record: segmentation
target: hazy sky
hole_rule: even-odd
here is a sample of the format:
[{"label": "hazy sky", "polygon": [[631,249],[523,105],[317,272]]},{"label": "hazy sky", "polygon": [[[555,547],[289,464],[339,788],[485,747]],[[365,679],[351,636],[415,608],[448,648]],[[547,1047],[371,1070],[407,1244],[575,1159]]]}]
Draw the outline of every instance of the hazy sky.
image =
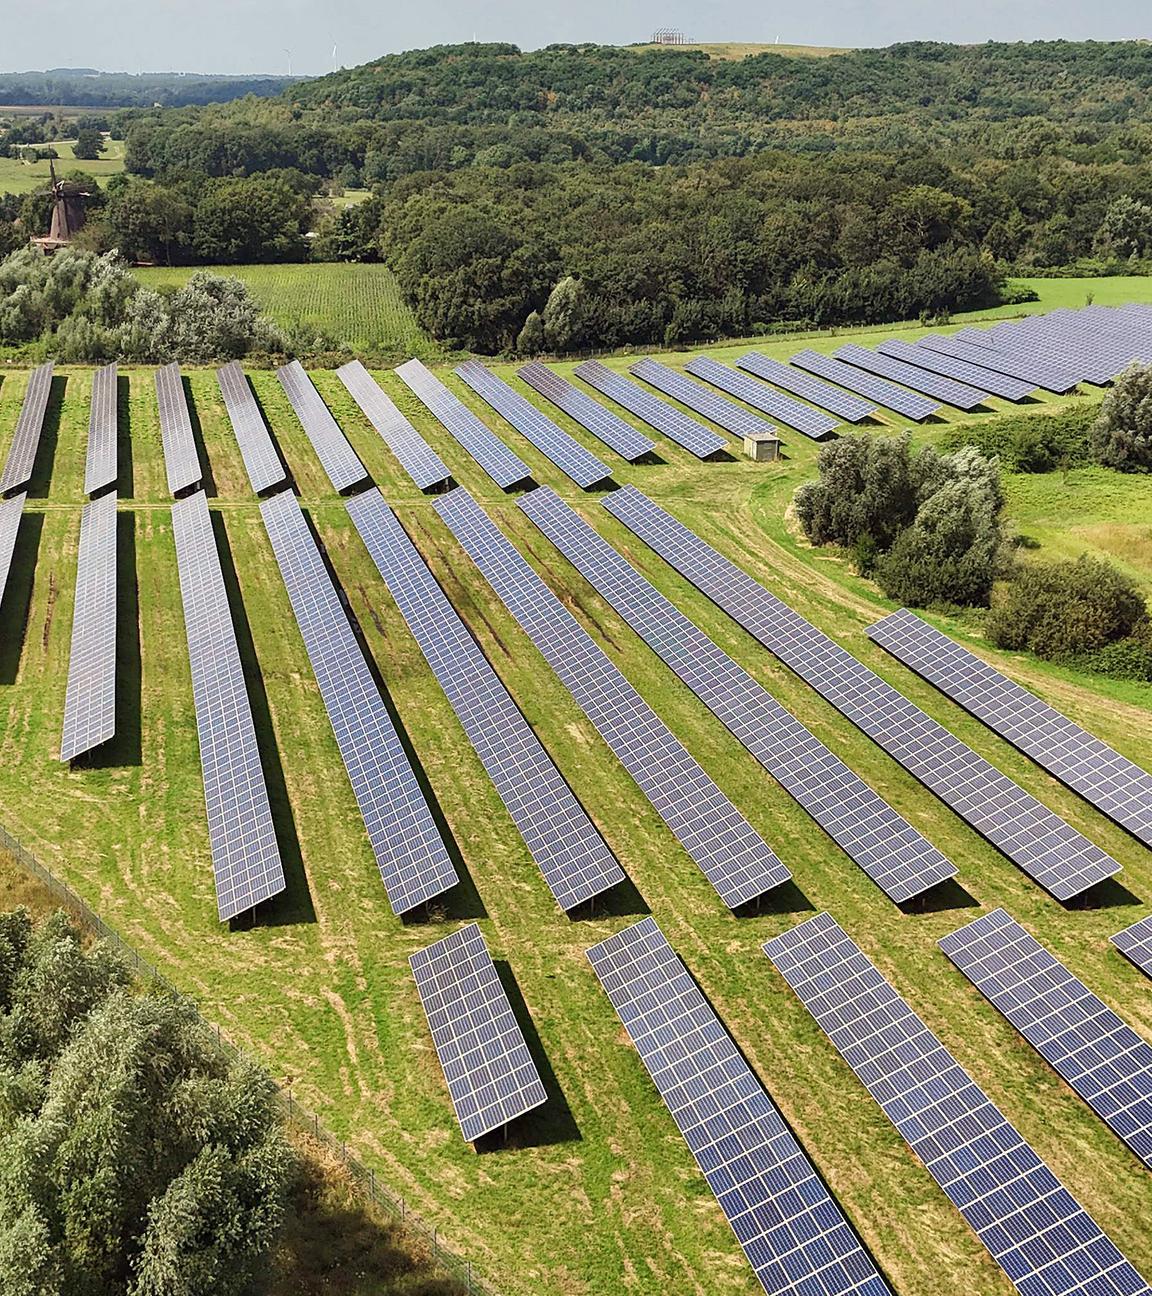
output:
[{"label": "hazy sky", "polygon": [[872,46],[916,38],[966,42],[1041,38],[1106,39],[1152,37],[1152,11],[1147,0],[845,0],[774,6],[759,0],[575,0],[543,5],[533,0],[436,0],[432,3],[392,4],[382,0],[50,0],[19,6],[26,21],[4,21],[0,53],[0,71],[77,65],[125,71],[285,72],[290,59],[297,75],[331,71],[335,43],[339,65],[352,66],[386,52],[473,39],[510,41],[528,49],[559,41],[626,43],[646,39],[657,26],[676,26],[697,40]]}]

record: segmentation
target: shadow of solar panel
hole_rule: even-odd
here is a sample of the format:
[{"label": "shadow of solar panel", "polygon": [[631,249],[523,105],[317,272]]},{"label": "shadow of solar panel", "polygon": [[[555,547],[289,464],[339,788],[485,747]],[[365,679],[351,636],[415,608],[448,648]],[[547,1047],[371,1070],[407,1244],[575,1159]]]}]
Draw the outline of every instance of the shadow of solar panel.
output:
[{"label": "shadow of solar panel", "polygon": [[828,1296],[883,1296],[891,1291],[760,1082],[744,1060],[727,1031],[651,917],[587,950],[592,967],[716,1198],[764,1291],[781,1296],[822,1293]]},{"label": "shadow of solar panel", "polygon": [[597,391],[613,400],[647,425],[699,458],[704,459],[726,449],[727,443],[724,437],[675,408],[655,398],[642,387],[594,360],[589,360],[576,367],[575,374]]},{"label": "shadow of solar panel", "polygon": [[866,397],[884,407],[902,414],[916,421],[921,421],[938,412],[940,407],[938,402],[913,392],[908,391],[889,382],[838,360],[806,348],[792,356],[790,364]]},{"label": "shadow of solar panel", "polygon": [[201,482],[203,475],[196,446],[179,365],[174,363],[155,371],[155,379],[163,450],[169,489],[174,496]]},{"label": "shadow of solar panel", "polygon": [[237,360],[217,370],[217,379],[253,491],[258,494],[282,483],[287,475],[244,371]]},{"label": "shadow of solar panel", "polygon": [[766,954],[908,1144],[1023,1296],[1144,1296],[1150,1290],[1143,1279],[933,1033],[832,918],[824,912],[765,944]]},{"label": "shadow of solar panel", "polygon": [[219,919],[226,922],[285,890],[286,884],[233,623],[206,498],[201,490],[172,504],[172,518],[187,639]]},{"label": "shadow of solar panel", "polygon": [[871,738],[1031,877],[1063,901],[1121,870],[1118,863],[926,714],[885,681],[634,487],[615,492],[603,503],[611,513]]},{"label": "shadow of solar panel", "polygon": [[82,511],[71,644],[60,758],[65,763],[109,740],[115,732],[116,656],[116,560],[117,496],[109,492],[86,504]]},{"label": "shadow of solar panel", "polygon": [[993,395],[1014,401],[1024,400],[1036,389],[1034,384],[973,365],[965,361],[899,340],[887,340],[877,345],[878,352],[921,369],[981,387]]},{"label": "shadow of solar panel", "polygon": [[586,489],[609,478],[612,470],[540,411],[530,402],[477,361],[469,361],[453,370],[468,386],[579,486]]},{"label": "shadow of solar panel", "polygon": [[439,456],[427,443],[370,375],[358,359],[337,369],[336,374],[420,491],[449,482],[451,474]]},{"label": "shadow of solar panel", "polygon": [[859,422],[878,413],[875,405],[849,392],[831,386],[804,372],[757,352],[749,352],[736,361],[737,367],[793,394],[801,397],[849,422]]},{"label": "shadow of solar panel", "polygon": [[1147,1167],[1152,1168],[1152,1048],[1001,907],[937,942],[950,959]]},{"label": "shadow of solar panel", "polygon": [[519,367],[518,377],[572,418],[626,460],[633,462],[654,451],[654,443],[613,412],[569,383],[540,362],[532,362]]},{"label": "shadow of solar panel", "polygon": [[393,370],[406,385],[498,486],[504,489],[531,479],[531,470],[490,429],[417,359],[412,359]]},{"label": "shadow of solar panel", "polygon": [[788,881],[790,872],[696,762],[488,516],[464,490],[456,489],[435,503],[436,510],[543,656],[727,905],[733,909]]},{"label": "shadow of solar panel", "polygon": [[623,871],[393,513],[375,488],[347,500],[347,509],[367,549],[559,906],[567,911],[625,880]]},{"label": "shadow of solar panel", "polygon": [[277,370],[277,376],[316,454],[336,491],[341,492],[365,480],[368,475],[366,469],[317,391],[309,376],[297,360]]},{"label": "shadow of solar panel", "polygon": [[827,414],[784,396],[761,383],[708,357],[696,357],[685,365],[687,372],[706,381],[751,405],[791,428],[818,441],[831,436],[839,423]]},{"label": "shadow of solar panel", "polygon": [[85,492],[90,495],[111,485],[116,481],[118,465],[118,415],[117,364],[112,364],[96,371],[93,378],[85,473]]},{"label": "shadow of solar panel", "polygon": [[1119,753],[907,609],[902,609],[868,628],[869,637],[1083,797],[1152,848],[1152,775]]},{"label": "shadow of solar panel", "polygon": [[50,396],[54,367],[50,361],[31,372],[0,482],[0,496],[27,485],[32,476]]},{"label": "shadow of solar panel", "polygon": [[672,369],[648,357],[630,365],[629,372],[719,426],[739,437],[758,435],[777,436],[777,429],[759,417]]},{"label": "shadow of solar panel", "polygon": [[762,765],[893,901],[902,902],[956,874],[956,868],[687,618],[675,608],[552,491],[541,487],[521,500],[518,506]]},{"label": "shadow of solar panel", "polygon": [[409,960],[462,1135],[468,1141],[474,1141],[546,1102],[547,1095],[479,928],[473,923],[412,955]]},{"label": "shadow of solar panel", "polygon": [[262,501],[260,508],[332,727],[394,913],[401,914],[455,886],[458,879],[414,770],[374,680],[298,502],[291,492],[282,492]]},{"label": "shadow of solar panel", "polygon": [[19,528],[26,499],[26,493],[20,493],[4,498],[0,498],[0,606],[2,606]]},{"label": "shadow of solar panel", "polygon": [[1122,953],[1147,975],[1152,977],[1152,915],[1112,936],[1111,941]]},{"label": "shadow of solar panel", "polygon": [[849,344],[841,347],[834,353],[834,357],[865,371],[897,382],[915,391],[937,399],[965,411],[974,409],[984,404],[990,396],[985,389],[919,368],[880,352],[872,351],[855,344]]},{"label": "shadow of solar panel", "polygon": [[917,340],[916,346],[948,355],[975,365],[1031,382],[1035,386],[1059,394],[1071,391],[1079,383],[1076,375],[1036,361],[1010,355],[993,347],[973,345],[950,336],[927,335]]}]

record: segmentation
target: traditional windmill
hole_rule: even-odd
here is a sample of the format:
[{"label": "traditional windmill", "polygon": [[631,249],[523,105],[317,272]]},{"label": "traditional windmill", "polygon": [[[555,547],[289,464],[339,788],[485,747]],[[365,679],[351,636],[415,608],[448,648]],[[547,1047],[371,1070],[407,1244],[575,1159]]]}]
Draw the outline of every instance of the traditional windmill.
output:
[{"label": "traditional windmill", "polygon": [[57,179],[52,161],[50,160],[50,191],[53,201],[50,230],[48,236],[33,238],[32,243],[48,254],[67,246],[85,222],[86,214],[84,200],[91,196],[91,192],[80,182]]}]

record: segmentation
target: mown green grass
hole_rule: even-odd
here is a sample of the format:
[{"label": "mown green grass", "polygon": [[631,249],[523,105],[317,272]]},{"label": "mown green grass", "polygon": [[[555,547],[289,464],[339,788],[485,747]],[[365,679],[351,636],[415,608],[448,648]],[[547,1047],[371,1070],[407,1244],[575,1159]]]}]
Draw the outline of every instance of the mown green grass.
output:
[{"label": "mown green grass", "polygon": [[[65,686],[90,375],[64,369],[60,419],[49,428],[50,476],[41,466],[29,513],[41,526],[34,569],[26,535],[17,556],[0,649],[0,809],[4,822],[297,1095],[510,1296],[754,1292],[758,1289],[729,1229],[588,967],[586,947],[635,920],[641,904],[610,903],[576,922],[560,915],[270,373],[254,373],[254,385],[470,877],[433,923],[402,923],[391,916],[212,373],[189,373],[236,589],[277,819],[287,845],[289,892],[249,931],[217,925],[171,528],[150,373],[127,370],[133,489],[121,507],[131,531],[139,610],[139,668],[132,653],[132,598],[123,591],[125,733],[97,763],[68,770],[55,761]],[[798,890],[737,918],[723,906],[330,373],[316,381],[388,500],[626,869],[636,891],[680,951],[899,1292],[911,1296],[1007,1296],[1012,1288],[760,954],[760,943],[818,909],[832,911],[1141,1269],[1152,1273],[1152,1178],[935,950],[935,940],[991,906],[1003,904],[1142,1032],[1152,1037],[1148,983],[1108,945],[1108,935],[1151,911],[1152,854],[875,647],[863,630],[891,606],[833,555],[808,550],[785,519],[794,486],[813,473],[817,447],[791,434],[780,464],[700,463],[666,442],[655,465],[614,465],[619,483],[635,482],[1118,858],[1126,887],[1104,891],[1097,907],[1068,910],[1053,901],[613,520],[596,499],[575,489],[446,372],[445,380],[606,537],[957,863],[970,903],[907,914],[891,905],[584,582],[388,373],[382,382],[420,430],[793,870]],[[412,951],[476,914],[495,957],[507,960],[547,1069],[550,1104],[509,1130],[507,1143],[478,1154],[461,1143],[407,965]],[[1001,653],[990,657],[1134,759],[1152,767],[1151,689],[1090,679]],[[7,446],[26,379],[14,372],[0,386],[0,452]],[[1143,499],[1117,477],[1118,513],[1132,520]],[[600,444],[558,416],[591,450]]]},{"label": "mown green grass", "polygon": [[66,172],[80,171],[101,181],[124,170],[124,142],[105,138],[105,150],[98,160],[77,160],[73,154],[73,141],[54,141],[51,146],[58,152],[60,158],[51,164],[47,161],[24,162],[18,158],[0,158],[0,193],[26,193],[45,188],[51,182],[50,165],[55,167],[58,177]]}]

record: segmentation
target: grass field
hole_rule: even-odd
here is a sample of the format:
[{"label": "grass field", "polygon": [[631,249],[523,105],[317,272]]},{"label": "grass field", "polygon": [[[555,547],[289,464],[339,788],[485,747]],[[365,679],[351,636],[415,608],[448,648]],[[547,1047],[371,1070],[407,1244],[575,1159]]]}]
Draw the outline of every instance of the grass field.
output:
[{"label": "grass field", "polygon": [[[389,393],[795,873],[796,889],[744,917],[728,913],[330,373],[317,384],[390,503],[629,874],[636,893],[573,922],[559,913],[269,372],[253,373],[254,386],[457,847],[468,878],[436,921],[403,923],[391,916],[212,372],[188,374],[212,476],[212,490],[290,887],[250,931],[217,925],[170,519],[150,372],[125,370],[122,409],[132,448],[121,508],[121,720],[117,741],[88,766],[69,769],[55,761],[65,689],[90,375],[63,369],[15,560],[0,644],[0,816],[237,1042],[252,1050],[507,1296],[726,1296],[759,1290],[721,1214],[591,972],[583,951],[649,909],[689,965],[901,1296],[1008,1296],[1013,1289],[760,954],[760,943],[818,909],[833,912],[1140,1268],[1152,1274],[1152,1178],[937,952],[935,940],[992,906],[1004,905],[1145,1035],[1152,1036],[1149,984],[1107,944],[1110,933],[1152,911],[1152,854],[867,641],[863,629],[891,606],[835,557],[801,544],[784,517],[795,484],[813,474],[816,446],[790,435],[780,464],[699,463],[667,443],[657,464],[615,467],[831,634],[1122,862],[1124,882],[1073,910],[1057,904],[689,586],[506,427],[518,454],[959,866],[961,887],[935,908],[894,908],[471,463],[390,374],[382,377]],[[461,1143],[409,972],[407,956],[467,918],[479,921],[496,959],[507,960],[551,1098],[547,1106],[510,1129],[506,1143],[478,1154]],[[1148,551],[1120,528],[1148,526],[1143,481],[1072,474],[1010,483],[1012,522],[1055,553],[1091,546],[1152,577]],[[1151,688],[1092,679],[1013,655],[987,655],[1144,766],[1152,766]],[[7,447],[27,377],[11,371],[0,386],[0,453]],[[498,422],[447,372],[446,381],[495,427]],[[1065,534],[1083,499],[1084,534]],[[599,444],[559,417],[587,447]]]},{"label": "grass field", "polygon": [[[73,155],[73,141],[54,141],[51,146],[58,152],[59,158],[53,163],[58,175],[77,170],[101,180],[122,171],[124,166],[124,141],[105,138],[105,153],[97,160],[77,160]],[[46,187],[50,181],[50,165],[49,161],[25,162],[17,158],[0,158],[0,193],[26,193]]]}]

